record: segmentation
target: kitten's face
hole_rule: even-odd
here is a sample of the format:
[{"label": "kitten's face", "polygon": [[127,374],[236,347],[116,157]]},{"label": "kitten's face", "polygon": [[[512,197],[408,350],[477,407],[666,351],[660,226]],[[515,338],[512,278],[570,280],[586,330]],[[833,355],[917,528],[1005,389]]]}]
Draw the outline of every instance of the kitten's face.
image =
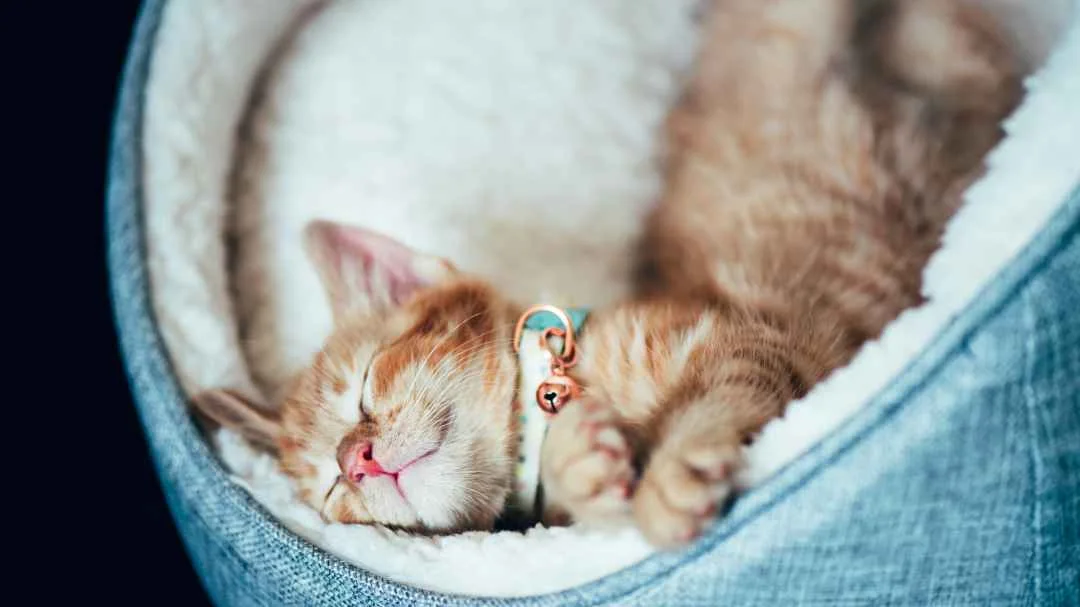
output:
[{"label": "kitten's face", "polygon": [[511,426],[516,367],[509,341],[509,328],[493,296],[479,284],[455,284],[423,292],[401,309],[359,316],[334,334],[285,404],[279,441],[282,468],[295,479],[300,496],[330,521],[349,523],[376,523],[433,530],[490,528],[503,506],[512,480]]},{"label": "kitten's face", "polygon": [[503,507],[513,481],[513,405],[518,370],[510,341],[516,312],[486,284],[458,278],[448,263],[419,255],[390,240],[366,231],[319,222],[308,228],[309,251],[327,289],[337,326],[313,362],[299,377],[277,416],[265,414],[233,395],[217,390],[197,396],[194,403],[207,415],[277,452],[283,470],[293,478],[299,495],[329,522],[378,523],[404,528],[441,531],[490,528]]}]

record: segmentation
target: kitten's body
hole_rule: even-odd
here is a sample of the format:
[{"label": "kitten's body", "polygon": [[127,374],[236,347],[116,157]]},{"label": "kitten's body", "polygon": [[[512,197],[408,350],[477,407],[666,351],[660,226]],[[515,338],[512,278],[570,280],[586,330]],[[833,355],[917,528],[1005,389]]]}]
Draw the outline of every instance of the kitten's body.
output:
[{"label": "kitten's body", "polygon": [[[583,342],[582,380],[591,396],[615,410],[612,421],[649,460],[632,502],[636,521],[654,542],[669,546],[693,536],[719,499],[726,496],[741,444],[855,352],[904,309],[920,302],[921,273],[964,189],[981,170],[981,160],[1000,136],[1000,122],[1019,100],[1018,73],[987,17],[951,1],[880,2],[858,14],[852,2],[841,0],[814,2],[731,0],[717,3],[707,23],[696,77],[671,119],[672,153],[666,195],[649,222],[640,271],[641,291],[655,300],[597,316]],[[574,519],[609,518],[619,510],[606,503],[595,509],[594,486],[625,475],[621,461],[602,471],[549,468],[547,486],[578,489],[561,504]],[[567,448],[551,440],[549,462]],[[558,419],[555,424],[581,423],[589,414]],[[567,441],[581,441],[577,428],[564,434]]]},{"label": "kitten's body", "polygon": [[[640,298],[593,312],[579,343],[579,364],[571,371],[586,392],[552,420],[540,464],[549,517],[602,522],[633,518],[652,542],[667,547],[694,538],[729,491],[742,445],[791,400],[801,396],[920,296],[921,271],[986,152],[1000,137],[999,123],[1019,99],[1018,75],[990,23],[955,1],[731,0],[716,2],[708,18],[696,76],[670,122],[672,135],[667,192],[649,222],[640,267]],[[507,339],[521,308],[486,286],[457,276],[364,233],[321,225],[313,232],[315,251],[343,327],[285,406],[284,425],[276,433],[285,469],[296,477],[305,498],[332,520],[380,522],[431,529],[485,528],[504,504],[511,479],[515,363]],[[391,462],[434,452],[409,473],[343,484],[339,476],[364,463],[340,458],[358,443]],[[233,409],[221,398],[203,398],[204,409]]]}]

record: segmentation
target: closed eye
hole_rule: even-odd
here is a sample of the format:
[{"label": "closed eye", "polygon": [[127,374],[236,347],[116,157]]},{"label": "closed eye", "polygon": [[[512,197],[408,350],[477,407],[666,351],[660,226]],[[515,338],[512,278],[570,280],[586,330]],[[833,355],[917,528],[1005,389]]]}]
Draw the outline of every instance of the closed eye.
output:
[{"label": "closed eye", "polygon": [[357,403],[362,421],[370,419],[370,412],[365,409],[364,404],[365,393],[367,393],[368,385],[367,385],[369,370],[370,372],[370,365],[365,369],[361,385],[360,396]]},{"label": "closed eye", "polygon": [[344,476],[339,474],[324,496],[322,507],[319,513],[324,521],[331,522],[330,518],[326,515],[326,510],[330,503],[330,499],[336,489],[344,478]]}]

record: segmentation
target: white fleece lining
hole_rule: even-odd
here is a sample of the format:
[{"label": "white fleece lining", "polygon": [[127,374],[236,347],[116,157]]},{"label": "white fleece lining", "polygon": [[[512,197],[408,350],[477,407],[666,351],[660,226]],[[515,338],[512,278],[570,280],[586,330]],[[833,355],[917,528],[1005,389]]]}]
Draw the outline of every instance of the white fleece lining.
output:
[{"label": "white fleece lining", "polygon": [[[278,39],[314,1],[185,0],[168,3],[158,35],[147,92],[144,130],[146,230],[155,313],[184,390],[226,387],[257,394],[239,347],[225,264],[226,183],[235,143],[234,133],[256,73]],[[1016,22],[1031,28],[1029,49],[1053,32],[1052,24],[1066,25],[1067,33],[1046,66],[1028,81],[1029,97],[1007,124],[1008,137],[989,158],[990,172],[968,192],[966,205],[948,227],[942,250],[934,256],[926,272],[927,304],[907,312],[890,325],[880,340],[866,345],[854,361],[789,408],[785,417],[771,423],[747,453],[749,465],[741,480],[744,487],[759,483],[842,423],[893,379],[1038,231],[1080,181],[1080,113],[1076,109],[1080,93],[1080,27],[1070,1],[1042,2]],[[635,531],[605,532],[580,528],[531,530],[527,533],[475,533],[439,538],[415,537],[366,526],[326,525],[315,512],[295,499],[288,482],[270,457],[256,453],[234,435],[222,430],[215,439],[223,460],[237,481],[292,530],[325,549],[368,570],[399,581],[434,590],[475,595],[512,596],[552,592],[594,580],[643,559],[651,551]],[[1017,0],[985,0],[1014,12],[1024,10]]]},{"label": "white fleece lining", "polygon": [[207,386],[230,386],[252,397],[258,395],[239,346],[225,266],[226,196],[236,131],[257,74],[279,38],[298,17],[319,0],[184,0],[167,2],[155,42],[145,100],[143,130],[145,227],[152,298],[160,331],[171,353],[180,384],[189,394]]}]

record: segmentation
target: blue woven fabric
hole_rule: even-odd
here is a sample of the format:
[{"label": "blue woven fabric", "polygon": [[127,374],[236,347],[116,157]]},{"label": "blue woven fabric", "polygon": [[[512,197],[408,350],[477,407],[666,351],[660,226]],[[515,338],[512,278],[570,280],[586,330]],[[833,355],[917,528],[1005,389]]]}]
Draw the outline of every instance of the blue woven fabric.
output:
[{"label": "blue woven fabric", "polygon": [[294,536],[230,481],[191,422],[152,316],[140,213],[140,150],[141,98],[150,50],[165,0],[147,0],[138,24],[116,115],[108,203],[109,256],[116,319],[137,406],[167,499],[193,562],[212,598],[221,605],[804,605],[1080,605],[1080,318],[1076,302],[1080,300],[1080,194],[1073,196],[1038,237],[899,377],[843,427],[766,483],[742,497],[709,534],[684,552],[658,555],[600,581],[552,595],[509,600],[445,596],[393,583],[348,565]]}]

